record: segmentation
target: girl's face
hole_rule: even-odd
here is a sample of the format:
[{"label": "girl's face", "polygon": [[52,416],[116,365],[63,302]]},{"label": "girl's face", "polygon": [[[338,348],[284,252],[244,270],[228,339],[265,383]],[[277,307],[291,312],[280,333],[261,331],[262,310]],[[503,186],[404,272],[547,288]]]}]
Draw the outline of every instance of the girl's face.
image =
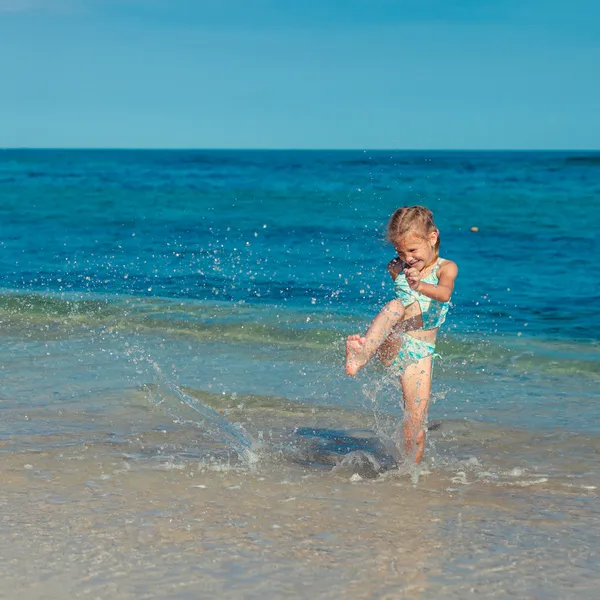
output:
[{"label": "girl's face", "polygon": [[396,243],[394,246],[401,260],[411,268],[415,268],[421,271],[433,263],[435,259],[435,246],[438,236],[437,232],[433,232],[424,237],[415,233],[410,233]]}]

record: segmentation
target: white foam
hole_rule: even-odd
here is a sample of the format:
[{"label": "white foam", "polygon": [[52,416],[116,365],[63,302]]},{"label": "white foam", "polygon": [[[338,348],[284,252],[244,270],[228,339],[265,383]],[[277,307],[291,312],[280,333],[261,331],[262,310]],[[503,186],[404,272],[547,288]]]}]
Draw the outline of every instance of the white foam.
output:
[{"label": "white foam", "polygon": [[508,474],[509,475],[515,477],[521,476],[525,473],[524,469],[518,467],[514,467]]},{"label": "white foam", "polygon": [[469,483],[467,479],[466,473],[461,471],[462,472],[457,472],[455,476],[451,478],[452,483],[457,483],[465,485],[469,485]]},{"label": "white foam", "polygon": [[514,485],[517,485],[523,487],[527,487],[544,483],[548,482],[548,478],[539,478],[541,479],[525,481],[527,480],[514,482]]}]

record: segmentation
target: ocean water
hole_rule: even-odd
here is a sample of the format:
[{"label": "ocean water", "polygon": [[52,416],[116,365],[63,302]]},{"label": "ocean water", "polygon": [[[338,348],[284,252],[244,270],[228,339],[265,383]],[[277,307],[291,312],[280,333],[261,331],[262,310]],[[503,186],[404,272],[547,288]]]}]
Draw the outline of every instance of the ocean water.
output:
[{"label": "ocean water", "polygon": [[[0,430],[2,527],[0,597],[200,598],[308,597],[337,598],[458,597],[595,598],[600,580],[599,476],[600,292],[595,261],[600,252],[600,153],[330,151],[68,151],[0,150]],[[394,252],[383,240],[387,218],[400,205],[424,204],[433,210],[441,235],[441,255],[459,263],[452,309],[438,340],[442,358],[435,366],[428,452],[420,472],[396,465],[391,457],[402,409],[397,388],[381,367],[372,364],[354,380],[343,373],[343,338],[364,329],[393,291],[386,267]]]}]

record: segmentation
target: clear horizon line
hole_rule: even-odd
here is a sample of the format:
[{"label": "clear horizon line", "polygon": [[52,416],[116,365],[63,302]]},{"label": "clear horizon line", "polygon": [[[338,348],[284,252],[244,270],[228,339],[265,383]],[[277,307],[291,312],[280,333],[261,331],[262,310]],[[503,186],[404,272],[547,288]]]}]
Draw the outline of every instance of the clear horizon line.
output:
[{"label": "clear horizon line", "polygon": [[159,151],[169,152],[167,151],[181,152],[185,151],[212,152],[227,151],[244,152],[356,152],[485,152],[489,153],[498,152],[529,153],[533,152],[542,153],[600,152],[600,148],[556,148],[548,149],[530,148],[522,149],[500,148],[429,148],[425,149],[411,148],[312,148],[274,147],[270,148],[238,147],[127,147],[96,147],[74,146],[70,147],[50,146],[10,146],[0,147],[0,151],[128,151],[148,152]]}]

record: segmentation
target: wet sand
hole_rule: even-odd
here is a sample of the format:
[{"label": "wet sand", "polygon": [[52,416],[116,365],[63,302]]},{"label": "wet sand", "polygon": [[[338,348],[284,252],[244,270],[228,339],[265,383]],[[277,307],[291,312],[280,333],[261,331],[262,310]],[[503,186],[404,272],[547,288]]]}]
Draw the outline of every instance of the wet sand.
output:
[{"label": "wet sand", "polygon": [[[201,453],[204,444],[197,428],[179,422],[168,425],[159,409],[134,412],[137,399],[120,407],[119,419],[137,421],[138,433],[122,437],[96,432],[95,440],[85,444],[49,436],[30,439],[29,451],[4,449],[0,469],[1,490],[0,597],[28,600],[70,598],[317,598],[330,599],[415,598],[596,598],[600,577],[598,546],[600,511],[594,475],[584,470],[569,478],[513,465],[502,458],[502,451],[519,442],[518,432],[500,434],[488,428],[446,423],[431,433],[431,454],[417,481],[412,473],[394,468],[367,479],[352,469],[332,468],[346,450],[340,444],[369,439],[368,433],[354,429],[366,416],[352,411],[284,411],[278,423],[276,409],[261,407],[255,397],[255,407],[249,398],[245,409],[249,427],[258,427],[267,417],[277,425],[259,453],[259,461],[249,467],[234,454],[212,445],[212,458]],[[316,432],[289,447],[291,421]],[[485,447],[485,440],[494,440],[488,455],[469,456],[469,444]],[[347,439],[327,428],[335,416]],[[334,439],[337,451],[326,444]]]}]

